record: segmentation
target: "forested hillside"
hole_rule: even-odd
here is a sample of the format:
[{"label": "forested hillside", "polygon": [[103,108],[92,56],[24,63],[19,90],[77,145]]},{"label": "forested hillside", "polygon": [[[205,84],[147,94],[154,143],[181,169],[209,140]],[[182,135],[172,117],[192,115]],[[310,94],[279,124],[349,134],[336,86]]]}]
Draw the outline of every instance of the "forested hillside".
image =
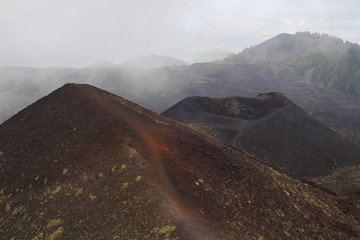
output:
[{"label": "forested hillside", "polygon": [[330,88],[339,90],[347,94],[360,98],[360,45],[348,42],[344,42],[338,38],[332,37],[326,34],[313,34],[306,32],[304,33],[296,33],[299,35],[321,41],[330,43],[331,48],[320,50],[318,52],[314,52],[304,56],[299,56],[296,61],[295,70],[297,75],[307,77],[310,81],[319,82],[325,86]]}]

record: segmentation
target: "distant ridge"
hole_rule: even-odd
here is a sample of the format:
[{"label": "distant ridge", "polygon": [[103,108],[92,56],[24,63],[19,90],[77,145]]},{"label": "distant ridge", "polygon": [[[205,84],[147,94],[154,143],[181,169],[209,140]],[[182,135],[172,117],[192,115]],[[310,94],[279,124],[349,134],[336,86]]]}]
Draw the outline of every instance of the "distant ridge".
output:
[{"label": "distant ridge", "polygon": [[147,55],[142,57],[136,58],[132,60],[125,61],[120,64],[121,67],[138,68],[158,68],[170,66],[177,66],[186,65],[185,61],[178,59],[173,57],[156,55],[157,54],[150,54],[152,55]]},{"label": "distant ridge", "polygon": [[107,60],[103,60],[96,62],[88,66],[88,68],[118,68],[119,66],[119,65]]},{"label": "distant ridge", "polygon": [[97,62],[88,66],[90,68],[139,68],[148,69],[165,67],[178,66],[186,65],[186,62],[182,60],[173,57],[156,55],[157,54],[150,54],[152,55],[148,55],[129,60],[124,61],[119,64],[116,64],[110,61],[105,60]]},{"label": "distant ridge", "polygon": [[278,35],[255,46],[246,49],[242,52],[226,59],[227,62],[232,63],[240,63],[260,61],[269,61],[277,63],[281,63],[294,64],[299,56],[308,54],[312,52],[321,51],[332,51],[335,47],[339,45],[339,42],[344,43],[341,39],[325,35],[321,38],[322,34],[317,38],[309,37],[310,33],[308,34],[301,33],[293,34],[283,33]]},{"label": "distant ridge", "polygon": [[222,60],[229,56],[231,53],[221,49],[216,49],[216,48],[214,49],[210,49],[203,51],[187,60],[186,62],[187,62],[190,64],[197,63],[201,63],[218,61]]},{"label": "distant ridge", "polygon": [[278,172],[217,141],[200,134],[194,133],[188,128],[122,98],[88,85],[67,84],[23,110],[0,126],[0,236],[5,239],[214,239],[302,239],[306,238],[341,239],[360,238],[360,211],[355,205]]}]

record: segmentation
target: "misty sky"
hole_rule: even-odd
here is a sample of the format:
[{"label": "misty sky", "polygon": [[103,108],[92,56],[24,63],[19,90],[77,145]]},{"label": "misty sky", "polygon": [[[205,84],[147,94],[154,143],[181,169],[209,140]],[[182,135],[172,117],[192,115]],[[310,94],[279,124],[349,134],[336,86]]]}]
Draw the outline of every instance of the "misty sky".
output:
[{"label": "misty sky", "polygon": [[206,48],[222,48],[236,51],[257,44],[282,32],[293,33],[297,31],[325,32],[352,42],[360,43],[360,0],[354,0],[300,0],[255,0],[251,1],[233,0],[0,0],[0,65],[63,66],[86,66],[96,61],[105,59],[116,62],[153,53],[177,57],[185,59]]}]

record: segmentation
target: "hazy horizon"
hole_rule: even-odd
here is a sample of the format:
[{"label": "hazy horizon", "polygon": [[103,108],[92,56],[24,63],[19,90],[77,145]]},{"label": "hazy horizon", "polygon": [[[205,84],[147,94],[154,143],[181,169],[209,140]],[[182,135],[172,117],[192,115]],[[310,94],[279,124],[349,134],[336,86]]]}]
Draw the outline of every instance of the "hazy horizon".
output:
[{"label": "hazy horizon", "polygon": [[354,43],[360,43],[360,18],[358,14],[360,7],[360,1],[323,1],[309,0],[298,2],[286,0],[245,2],[232,0],[223,1],[217,0],[208,1],[202,0],[154,0],[150,1],[140,0],[125,1],[75,0],[52,1],[40,0],[27,1],[23,0],[0,0],[0,28],[2,35],[0,39],[0,66],[33,66],[44,67],[51,66],[74,67],[83,67],[100,60],[109,60],[117,63],[145,55],[154,54],[176,57],[185,60],[203,50],[214,48],[226,49],[233,52],[238,52],[245,48],[258,44],[281,33],[293,33],[303,31],[326,33]]}]

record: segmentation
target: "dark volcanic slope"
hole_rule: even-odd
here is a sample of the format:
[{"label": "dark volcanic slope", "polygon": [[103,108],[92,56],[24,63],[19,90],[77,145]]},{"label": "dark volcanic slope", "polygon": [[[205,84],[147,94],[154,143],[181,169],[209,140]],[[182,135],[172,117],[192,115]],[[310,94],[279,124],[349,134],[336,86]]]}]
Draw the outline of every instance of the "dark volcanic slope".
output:
[{"label": "dark volcanic slope", "polygon": [[314,119],[280,93],[259,94],[256,98],[231,97],[216,99],[212,99],[205,97],[193,97],[185,99],[163,113],[164,115],[197,128],[249,154],[283,170],[287,173],[297,177],[311,177],[329,174],[335,167],[359,164],[360,149],[355,145],[344,139]]},{"label": "dark volcanic slope", "polygon": [[348,239],[360,237],[360,213],[357,207],[341,199],[293,179],[247,157],[239,152],[216,141],[191,132],[188,128],[119,97],[90,86],[68,84],[22,111],[0,126],[0,239],[201,239]]},{"label": "dark volcanic slope", "polygon": [[228,62],[233,62],[240,63],[252,61],[264,61],[269,60],[277,62],[295,63],[297,56],[313,51],[315,49],[319,48],[320,42],[314,40],[290,34],[282,33],[256,46],[246,50],[241,53],[227,59],[225,60]]}]

